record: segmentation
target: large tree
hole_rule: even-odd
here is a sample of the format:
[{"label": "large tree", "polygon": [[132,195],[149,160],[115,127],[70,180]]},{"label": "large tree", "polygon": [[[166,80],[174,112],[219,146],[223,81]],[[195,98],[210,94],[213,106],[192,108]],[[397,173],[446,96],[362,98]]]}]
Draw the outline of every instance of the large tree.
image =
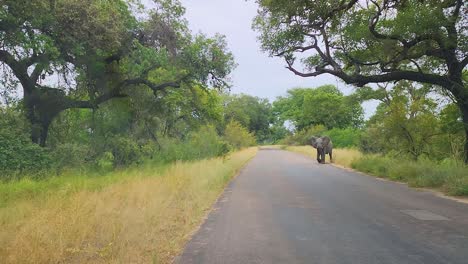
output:
[{"label": "large tree", "polygon": [[[372,83],[396,82],[402,80],[406,80],[440,86],[453,96],[462,114],[466,137],[468,139],[468,95],[466,68],[468,61],[468,19],[466,2],[462,0],[351,0],[318,0],[314,1],[304,0],[258,0],[260,8],[253,25],[260,33],[260,39],[263,49],[273,56],[283,57],[289,70],[302,77],[311,77],[330,73],[346,82],[360,87]],[[468,162],[468,140],[465,140],[465,162]],[[301,62],[297,62],[297,57],[301,58]]]},{"label": "large tree", "polygon": [[134,88],[151,89],[156,96],[163,96],[162,91],[169,87],[178,87],[183,84],[207,87],[225,87],[227,77],[234,65],[231,53],[226,51],[226,43],[223,37],[208,38],[202,35],[192,36],[183,17],[184,10],[177,1],[167,0],[154,0],[155,8],[138,15],[138,1],[112,0],[95,1],[91,0],[2,0],[0,15],[0,62],[4,65],[2,74],[2,85],[12,87],[17,81],[22,90],[24,110],[31,125],[31,135],[32,141],[44,146],[47,138],[49,126],[56,116],[66,109],[75,108],[84,108],[95,109],[101,104],[114,98],[127,97]]}]

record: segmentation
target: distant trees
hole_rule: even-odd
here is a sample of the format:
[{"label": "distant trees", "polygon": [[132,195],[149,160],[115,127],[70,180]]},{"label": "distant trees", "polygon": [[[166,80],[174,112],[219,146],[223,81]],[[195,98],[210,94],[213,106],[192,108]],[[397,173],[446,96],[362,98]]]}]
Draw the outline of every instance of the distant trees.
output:
[{"label": "distant trees", "polygon": [[272,107],[268,100],[244,94],[224,96],[224,103],[225,107],[224,118],[226,122],[235,121],[247,128],[248,128],[249,132],[254,133],[258,141],[261,142],[267,139],[270,133],[270,125],[272,122]]},{"label": "distant trees", "polygon": [[363,110],[359,101],[352,96],[344,96],[334,85],[325,85],[313,89],[307,88],[296,88],[287,91],[287,95],[283,97],[279,97],[273,104],[273,111],[278,117],[280,122],[290,121],[298,131],[313,125],[323,125],[329,129],[336,128],[359,127],[363,121]]},{"label": "distant trees", "polygon": [[[259,10],[254,26],[260,34],[261,47],[271,55],[284,58],[288,69],[297,75],[304,77],[311,77],[323,74],[330,74],[339,78],[345,82],[360,87],[373,83],[397,82],[403,80],[438,86],[453,97],[460,111],[463,122],[465,134],[464,159],[468,164],[468,92],[466,68],[468,61],[468,42],[467,29],[468,21],[466,0],[429,0],[425,1],[413,0],[400,1],[400,0],[367,1],[349,0],[338,1],[320,0],[312,1],[258,0]],[[298,53],[303,58],[299,64]]]}]

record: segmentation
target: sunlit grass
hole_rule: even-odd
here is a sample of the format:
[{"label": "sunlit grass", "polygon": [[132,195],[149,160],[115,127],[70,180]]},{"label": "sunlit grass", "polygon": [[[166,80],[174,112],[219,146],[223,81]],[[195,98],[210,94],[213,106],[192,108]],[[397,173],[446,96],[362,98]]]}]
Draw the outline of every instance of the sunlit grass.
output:
[{"label": "sunlit grass", "polygon": [[[351,167],[352,162],[359,159],[363,156],[362,153],[355,149],[333,149],[333,163],[346,167]],[[315,160],[316,158],[316,151],[313,147],[309,146],[289,146],[284,149],[291,151],[303,154],[312,158]],[[329,155],[326,156],[326,161],[329,162]]]},{"label": "sunlit grass", "polygon": [[45,181],[24,180],[19,182],[0,184],[1,195],[11,193],[2,202],[0,209],[0,258],[2,263],[170,263],[174,256],[179,252],[191,233],[200,223],[227,183],[249,159],[255,155],[257,148],[249,148],[226,157],[195,162],[177,163],[165,168],[147,166],[139,169],[135,168],[108,175],[104,178],[76,177],[69,176]]}]

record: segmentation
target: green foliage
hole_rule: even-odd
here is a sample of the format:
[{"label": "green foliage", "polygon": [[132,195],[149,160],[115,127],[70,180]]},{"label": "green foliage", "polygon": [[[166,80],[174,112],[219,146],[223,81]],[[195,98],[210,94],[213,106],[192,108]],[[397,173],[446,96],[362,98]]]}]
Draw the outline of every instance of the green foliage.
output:
[{"label": "green foliage", "polygon": [[22,177],[22,174],[29,174],[34,172],[35,176],[41,176],[44,171],[51,167],[52,159],[46,150],[31,142],[28,136],[12,133],[4,129],[0,129],[0,169],[1,175],[0,180]]},{"label": "green foliage", "polygon": [[272,118],[272,112],[271,105],[267,99],[263,99],[256,97],[243,94],[238,95],[228,96],[224,97],[225,111],[225,121],[227,123],[233,120],[236,121],[246,128],[252,133],[255,134],[258,142],[262,142],[268,139],[270,134],[270,125]]},{"label": "green foliage", "polygon": [[137,163],[141,160],[141,152],[140,148],[136,142],[129,138],[122,136],[116,136],[108,141],[106,149],[108,149],[110,153],[112,153],[113,158],[114,162],[114,166],[120,167]]},{"label": "green foliage", "polygon": [[353,128],[346,128],[342,129],[338,128],[334,128],[323,133],[323,135],[329,136],[332,140],[334,147],[339,148],[345,148],[356,147],[359,145],[360,139],[361,130]]},{"label": "green foliage", "polygon": [[292,133],[288,129],[281,125],[275,124],[273,124],[270,128],[270,135],[267,144],[277,144],[281,143],[284,139],[290,136],[291,136]]},{"label": "green foliage", "polygon": [[232,146],[237,149],[239,149],[245,147],[252,146],[256,144],[255,136],[251,133],[237,121],[231,120],[227,125],[224,132],[224,140],[230,144]]},{"label": "green foliage", "polygon": [[[309,141],[312,136],[319,136],[324,135],[327,130],[325,126],[321,125],[314,125],[316,126],[311,126],[300,131],[298,131],[279,142],[282,144],[289,145],[310,145],[310,141]],[[332,140],[333,142],[333,137]]]},{"label": "green foliage", "polygon": [[310,145],[310,141],[309,141],[312,136],[329,136],[332,140],[334,147],[339,148],[344,148],[357,147],[359,143],[360,135],[361,131],[359,129],[351,128],[343,128],[345,129],[335,128],[328,131],[325,126],[321,125],[312,126],[297,132],[284,138],[280,143],[288,145]]},{"label": "green foliage", "polygon": [[335,128],[358,127],[361,125],[363,117],[363,110],[359,102],[350,96],[344,96],[334,85],[325,85],[314,89],[298,88],[288,90],[286,97],[279,97],[273,104],[273,111],[278,117],[280,122],[291,121],[297,130],[301,130],[312,125],[323,125],[329,129]]},{"label": "green foliage", "polygon": [[[302,77],[313,77],[325,74],[332,75],[367,92],[370,88],[365,85],[376,83],[389,84],[406,81],[428,86],[436,86],[453,99],[460,111],[463,122],[465,142],[468,142],[468,91],[466,69],[468,62],[468,35],[466,29],[468,22],[466,1],[411,0],[399,1],[339,1],[319,0],[309,1],[257,0],[259,10],[252,27],[259,32],[259,39],[263,50],[274,56],[283,58],[289,70]],[[416,100],[411,93],[394,97],[390,106],[392,114],[382,125],[385,129],[376,126],[377,133],[388,131],[394,135],[400,134],[398,139],[392,138],[385,144],[373,145],[370,141],[366,143],[366,149],[385,150],[392,145],[415,158],[425,153],[434,153],[426,147],[432,144],[434,132],[438,130],[429,101]],[[314,100],[306,96],[292,104],[278,105],[279,112],[285,113],[284,106],[295,105],[283,118],[291,120],[299,131],[311,124],[321,123],[331,128],[340,122],[328,124],[312,115],[313,111],[301,112],[301,107],[296,107],[308,100],[313,110],[321,99]],[[417,110],[418,114],[413,117],[404,96],[429,108],[423,109],[418,104],[412,104]],[[468,165],[468,143],[466,143],[462,155]],[[330,102],[339,102],[329,94]],[[387,135],[381,133],[381,137],[387,139]],[[328,121],[337,119],[328,117]],[[415,90],[416,98],[419,92]],[[421,130],[415,133],[417,127]],[[409,118],[405,114],[410,113]],[[343,128],[348,126],[337,126]]]},{"label": "green foliage", "polygon": [[27,123],[22,114],[22,113],[13,108],[5,109],[0,107],[0,180],[3,180],[13,178],[19,178],[26,174],[39,177],[45,175],[47,170],[53,166],[51,158],[47,150],[40,147],[30,141],[27,132]]},{"label": "green foliage", "polygon": [[417,162],[405,159],[397,159],[389,157],[385,157],[376,155],[371,156],[367,155],[360,159],[353,161],[352,167],[356,169],[376,176],[409,183],[410,186],[419,187],[441,188],[450,195],[468,195],[468,168],[460,163],[448,160],[439,163],[429,160],[422,159]]},{"label": "green foliage", "polygon": [[89,146],[83,144],[65,143],[57,146],[52,150],[50,154],[54,162],[54,166],[56,166],[59,170],[63,168],[70,168],[74,169],[78,168],[82,168],[86,165],[85,161],[89,158],[90,151]]},{"label": "green foliage", "polygon": [[461,159],[463,151],[463,127],[460,112],[452,103],[439,110],[436,99],[441,97],[428,86],[418,86],[405,82],[400,82],[389,91],[382,87],[374,93],[376,98],[382,100],[376,112],[370,119],[360,141],[361,150],[368,153],[388,153],[393,152],[397,155],[410,157],[415,160],[422,156],[441,160],[449,157]]}]

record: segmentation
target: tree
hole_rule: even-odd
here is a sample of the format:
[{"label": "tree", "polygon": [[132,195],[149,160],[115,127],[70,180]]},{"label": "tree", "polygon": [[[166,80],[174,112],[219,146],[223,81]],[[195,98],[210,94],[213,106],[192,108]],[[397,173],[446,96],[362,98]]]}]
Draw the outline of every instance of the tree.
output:
[{"label": "tree", "polygon": [[224,101],[225,107],[225,122],[235,121],[239,122],[243,127],[247,128],[250,132],[255,134],[259,142],[265,140],[269,134],[269,129],[272,117],[272,108],[268,100],[248,95],[243,94],[237,95],[226,96]]},{"label": "tree", "polygon": [[[464,162],[468,163],[468,96],[467,77],[465,69],[468,63],[468,37],[466,33],[468,24],[467,7],[462,0],[403,0],[384,0],[378,1],[338,0],[334,1],[324,0],[310,1],[258,0],[260,7],[259,14],[254,22],[254,28],[260,32],[260,39],[263,49],[271,55],[284,58],[288,69],[297,75],[304,77],[311,77],[323,74],[331,74],[350,84],[361,87],[371,83],[381,83],[405,80],[440,86],[454,97],[462,115],[466,137]],[[303,70],[297,67],[297,53],[302,54]]]},{"label": "tree", "polygon": [[325,85],[313,89],[307,88],[297,88],[289,90],[286,97],[279,97],[273,104],[273,111],[279,118],[282,123],[290,120],[298,131],[313,125],[323,125],[329,129],[335,128],[358,127],[362,124],[363,110],[358,100],[355,100],[353,96],[344,96],[334,85]]},{"label": "tree", "polygon": [[409,155],[412,159],[416,160],[423,154],[430,156],[434,155],[434,142],[437,136],[441,134],[436,101],[430,96],[434,91],[430,85],[413,85],[409,82],[405,81],[401,81],[394,87],[388,90],[384,85],[375,91],[361,92],[362,94],[366,93],[368,98],[372,98],[381,101],[375,114],[368,121],[366,133],[363,138],[366,144],[363,147],[387,152],[392,151],[399,154]]},{"label": "tree", "polygon": [[256,141],[255,140],[255,135],[251,133],[244,127],[238,122],[234,120],[231,120],[226,126],[224,134],[224,137],[225,141],[235,148],[239,149],[241,148],[255,145]]},{"label": "tree", "polygon": [[13,75],[11,82],[18,81],[23,92],[23,103],[26,115],[31,125],[31,140],[45,147],[50,123],[64,110],[75,108],[95,109],[101,104],[112,99],[126,97],[136,88],[148,88],[157,96],[163,96],[163,91],[170,87],[179,87],[183,84],[190,86],[195,84],[205,87],[226,87],[226,78],[234,66],[232,54],[226,51],[226,42],[222,36],[208,38],[203,35],[192,36],[187,28],[186,22],[182,17],[184,10],[176,1],[167,0],[155,1],[157,7],[147,12],[147,20],[139,21],[132,12],[130,3],[137,1],[51,0],[26,1],[4,0],[0,14],[0,62],[8,66],[1,76],[3,80],[10,80],[4,77]]}]

